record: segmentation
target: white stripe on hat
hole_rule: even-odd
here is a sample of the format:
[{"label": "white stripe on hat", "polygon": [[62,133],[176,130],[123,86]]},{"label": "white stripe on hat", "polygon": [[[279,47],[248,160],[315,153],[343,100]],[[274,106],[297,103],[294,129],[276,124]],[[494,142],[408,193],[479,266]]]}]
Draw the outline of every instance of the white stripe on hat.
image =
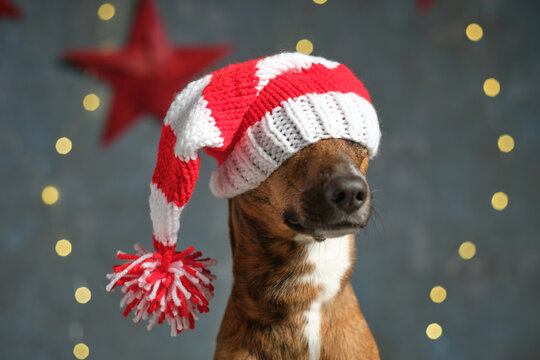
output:
[{"label": "white stripe on hat", "polygon": [[321,57],[310,56],[302,53],[281,53],[276,55],[263,58],[256,63],[257,70],[255,75],[260,79],[256,87],[257,91],[259,92],[273,79],[288,72],[297,72],[310,67],[314,64],[321,64],[330,69],[332,69],[340,65],[339,63],[325,59]]},{"label": "white stripe on hat", "polygon": [[150,195],[149,199],[150,209],[150,215],[153,227],[153,233],[156,240],[157,241],[166,246],[174,246],[177,240],[177,236],[180,226],[180,215],[184,207],[177,207],[174,201],[168,202],[163,192],[158,188],[156,184],[151,183],[150,188]]},{"label": "white stripe on hat", "polygon": [[164,120],[164,124],[170,126],[177,138],[175,146],[175,155],[183,161],[196,160],[198,151],[205,147],[222,147],[224,140],[221,136],[221,132],[217,126],[214,118],[212,117],[211,110],[207,108],[208,103],[202,95],[204,89],[211,82],[211,73],[198,80],[192,82],[180,93],[176,97],[170,107]]}]

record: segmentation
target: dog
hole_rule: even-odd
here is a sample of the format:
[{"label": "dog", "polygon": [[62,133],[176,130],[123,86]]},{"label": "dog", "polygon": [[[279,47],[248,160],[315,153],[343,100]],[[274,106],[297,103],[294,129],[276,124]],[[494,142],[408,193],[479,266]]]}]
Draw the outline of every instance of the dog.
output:
[{"label": "dog", "polygon": [[359,306],[350,282],[350,278],[355,260],[354,233],[365,227],[369,219],[372,205],[372,196],[366,177],[369,159],[367,148],[357,143],[340,139],[325,139],[310,145],[289,158],[258,187],[229,199],[229,224],[233,263],[234,283],[217,338],[214,360],[235,359],[239,360],[286,359],[380,359],[377,346]]}]

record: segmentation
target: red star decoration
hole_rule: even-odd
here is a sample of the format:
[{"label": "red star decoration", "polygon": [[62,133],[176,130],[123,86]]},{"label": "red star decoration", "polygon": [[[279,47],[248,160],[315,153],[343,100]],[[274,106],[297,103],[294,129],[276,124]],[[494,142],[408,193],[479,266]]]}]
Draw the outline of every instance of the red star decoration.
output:
[{"label": "red star decoration", "polygon": [[228,51],[228,46],[195,46],[173,47],[168,40],[162,23],[152,0],[141,0],[138,4],[133,25],[127,46],[117,51],[95,50],[84,50],[68,51],[64,57],[67,61],[109,83],[114,87],[114,96],[107,123],[102,138],[102,145],[108,145],[119,135],[135,123],[141,114],[148,113],[156,116],[161,122],[176,93],[205,68],[225,55]]},{"label": "red star decoration", "polygon": [[21,12],[19,8],[8,0],[0,0],[0,20],[3,18],[9,18],[16,19],[20,18],[21,14]]}]

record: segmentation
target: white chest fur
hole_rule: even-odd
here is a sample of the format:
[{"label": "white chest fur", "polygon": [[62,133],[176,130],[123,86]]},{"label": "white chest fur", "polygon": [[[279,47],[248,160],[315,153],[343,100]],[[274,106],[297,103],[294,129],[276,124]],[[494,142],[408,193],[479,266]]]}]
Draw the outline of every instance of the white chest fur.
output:
[{"label": "white chest fur", "polygon": [[300,280],[320,288],[320,291],[308,310],[304,313],[306,324],[305,322],[304,335],[308,344],[310,360],[318,360],[320,356],[320,343],[321,309],[323,304],[334,297],[340,289],[342,280],[347,270],[351,264],[351,242],[354,241],[354,237],[350,235],[337,238],[331,238],[319,243],[303,236],[296,239],[296,240],[305,244],[307,252],[307,262],[314,266],[314,272],[304,275]]}]

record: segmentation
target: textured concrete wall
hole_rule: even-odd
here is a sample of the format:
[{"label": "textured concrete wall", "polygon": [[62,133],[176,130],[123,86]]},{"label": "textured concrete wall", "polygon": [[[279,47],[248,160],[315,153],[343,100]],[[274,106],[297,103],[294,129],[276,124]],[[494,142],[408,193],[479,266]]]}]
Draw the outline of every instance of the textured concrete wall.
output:
[{"label": "textured concrete wall", "polygon": [[[539,2],[490,0],[437,1],[429,14],[415,13],[414,1],[330,0],[320,7],[307,0],[284,1],[160,0],[158,4],[173,43],[232,43],[235,51],[221,65],[294,48],[297,41],[304,37],[314,41],[315,53],[348,64],[370,91],[381,120],[383,137],[380,155],[372,163],[367,176],[374,190],[376,215],[357,239],[358,259],[352,282],[363,310],[377,340],[383,359],[540,359],[540,288],[540,207],[540,110],[538,101],[540,81]],[[172,340],[165,325],[150,332],[123,319],[118,308],[120,294],[106,294],[104,274],[110,270],[117,249],[129,250],[135,241],[150,246],[151,227],[147,202],[149,183],[156,157],[159,126],[148,116],[105,151],[96,146],[111,100],[111,90],[103,83],[62,66],[58,58],[67,47],[92,47],[108,43],[122,45],[131,22],[134,0],[113,1],[117,15],[106,23],[95,16],[99,1],[14,0],[26,12],[22,22],[0,21],[0,235],[0,320],[0,357],[7,359],[71,359],[74,343],[86,342],[92,359],[209,359],[232,282],[226,201],[213,198],[206,184],[216,162],[205,156],[202,160],[201,179],[183,216],[180,243],[195,244],[204,253],[218,259],[216,289],[211,313],[203,316],[196,329]],[[59,202],[46,207],[39,198],[42,188],[53,183],[60,191]],[[484,79],[495,76],[503,86],[499,96],[490,99],[481,91]],[[516,149],[507,155],[498,151],[495,142],[500,134],[510,133],[516,141]],[[476,44],[463,35],[466,25],[476,21],[484,27],[484,38]],[[489,201],[495,191],[506,191],[511,202],[503,212],[493,210]],[[102,97],[101,107],[95,112],[84,111],[80,100],[91,91]],[[64,157],[54,151],[55,140],[63,135],[73,139],[73,151]],[[54,242],[65,237],[73,243],[73,253],[64,259],[54,253]],[[477,255],[467,262],[458,257],[457,248],[466,240],[477,245]],[[431,287],[441,283],[449,293],[446,301],[436,305],[428,298]],[[83,305],[74,301],[73,291],[84,284],[92,290],[92,301]],[[443,325],[443,336],[430,341],[424,331],[431,321]]]}]

